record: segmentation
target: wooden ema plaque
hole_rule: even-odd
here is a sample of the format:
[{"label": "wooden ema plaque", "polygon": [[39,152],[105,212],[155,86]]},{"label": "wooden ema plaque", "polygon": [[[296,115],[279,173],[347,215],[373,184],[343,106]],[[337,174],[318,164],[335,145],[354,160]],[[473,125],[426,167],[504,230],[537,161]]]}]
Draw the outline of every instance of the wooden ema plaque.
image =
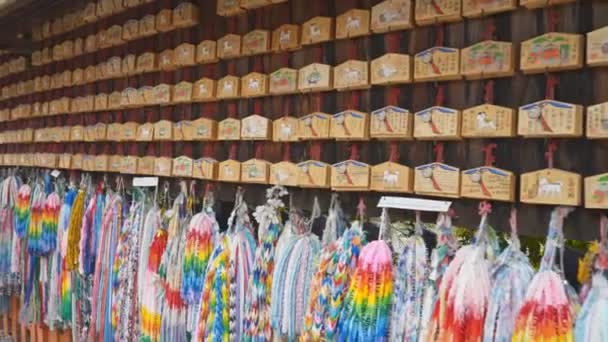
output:
[{"label": "wooden ema plaque", "polygon": [[[72,75],[72,84],[76,86],[76,85],[80,85],[84,84],[84,70],[80,68],[76,68],[78,69],[73,70]],[[43,90],[42,89],[42,86],[41,84],[39,91]]]},{"label": "wooden ema plaque", "polygon": [[267,53],[270,49],[270,33],[266,30],[256,29],[245,34],[242,39],[242,54],[245,56],[258,55]]},{"label": "wooden ema plaque", "polygon": [[171,175],[174,177],[188,177],[188,178],[192,177],[193,169],[193,160],[186,156],[179,156],[181,157],[174,158],[172,164],[172,168]]},{"label": "wooden ema plaque", "polygon": [[234,34],[229,34],[224,36],[217,41],[217,54],[220,59],[225,59],[236,58],[241,56],[241,36]]},{"label": "wooden ema plaque", "polygon": [[476,0],[463,0],[462,9],[462,14],[464,17],[471,18],[486,16],[502,12],[513,10],[517,7],[517,0],[484,0],[480,1]]},{"label": "wooden ema plaque", "polygon": [[241,140],[269,140],[272,136],[272,123],[269,119],[257,114],[254,114],[242,119],[241,122]]},{"label": "wooden ema plaque", "polygon": [[210,40],[205,40],[198,44],[196,48],[196,63],[202,64],[213,63],[217,62],[219,59],[217,56],[217,42]]},{"label": "wooden ema plaque", "polygon": [[272,52],[291,51],[296,50],[300,48],[299,25],[285,24],[280,26],[280,27],[273,31],[272,38]]},{"label": "wooden ema plaque", "polygon": [[113,110],[121,108],[122,104],[122,93],[117,91],[110,93],[108,97],[108,108],[109,110]]},{"label": "wooden ema plaque", "polygon": [[330,127],[332,116],[328,114],[319,112],[315,112],[299,118],[298,130],[300,139],[305,140],[311,140],[328,139],[330,135]]},{"label": "wooden ema plaque", "polygon": [[333,26],[333,18],[329,17],[325,17],[317,16],[307,21],[302,25],[301,44],[304,45],[310,45],[328,41],[332,40]]},{"label": "wooden ema plaque", "polygon": [[175,8],[172,13],[173,17],[173,24],[177,27],[181,28],[186,27],[190,27],[198,24],[200,11],[198,7],[192,3],[186,2],[187,3],[182,3]]},{"label": "wooden ema plaque", "polygon": [[511,137],[516,135],[516,126],[515,121],[516,117],[513,109],[505,107],[488,104],[483,104],[471,108],[465,109],[462,114],[462,136],[468,138],[481,138],[504,137]]},{"label": "wooden ema plaque", "polygon": [[220,79],[217,83],[217,88],[216,97],[219,99],[230,99],[239,98],[240,94],[240,81],[238,77],[229,75]]},{"label": "wooden ema plaque", "polygon": [[154,140],[161,141],[172,140],[173,124],[171,121],[165,120],[160,120],[154,124]]},{"label": "wooden ema plaque", "polygon": [[308,92],[325,91],[333,89],[332,69],[330,65],[317,63],[313,63],[300,69],[298,73],[298,90],[302,92]]},{"label": "wooden ema plaque", "polygon": [[188,120],[183,120],[178,122],[173,125],[173,141],[193,141],[193,133],[192,122]]},{"label": "wooden ema plaque", "polygon": [[63,169],[70,169],[71,167],[71,159],[72,155],[68,153],[62,153],[64,154],[60,154],[58,158],[58,168]]},{"label": "wooden ema plaque", "polygon": [[154,159],[154,172],[153,174],[156,176],[163,177],[169,177],[171,176],[172,168],[172,161],[174,161],[170,158],[164,157],[159,157]]},{"label": "wooden ema plaque", "polygon": [[433,47],[416,54],[414,58],[414,81],[421,81],[455,80],[462,78],[459,72],[460,62],[460,54],[458,49],[446,47]]},{"label": "wooden ema plaque", "polygon": [[461,0],[437,0],[433,1],[415,1],[414,14],[416,25],[428,25],[446,22],[455,22],[461,20]]},{"label": "wooden ema plaque", "polygon": [[372,7],[371,14],[371,30],[375,33],[380,33],[397,30],[408,29],[413,27],[412,18],[412,0],[386,0]]},{"label": "wooden ema plaque", "polygon": [[334,86],[338,91],[360,89],[364,89],[369,88],[369,82],[368,61],[348,60],[334,68]]},{"label": "wooden ema plaque", "polygon": [[84,141],[87,142],[92,142],[96,141],[95,126],[86,126],[84,129]]},{"label": "wooden ema plaque", "polygon": [[217,139],[217,131],[218,125],[216,121],[211,119],[205,118],[199,118],[199,119],[192,121],[192,140],[199,141],[211,141]]},{"label": "wooden ema plaque", "polygon": [[513,202],[515,199],[515,177],[512,172],[489,166],[485,166],[462,171],[460,194],[461,197],[470,198]]},{"label": "wooden ema plaque", "polygon": [[587,107],[586,124],[586,134],[587,138],[592,139],[601,139],[608,138],[608,101],[600,104],[594,105]]},{"label": "wooden ema plaque", "polygon": [[104,93],[100,93],[95,96],[94,101],[94,111],[104,111],[108,109],[108,95]]},{"label": "wooden ema plaque", "polygon": [[122,33],[122,39],[125,41],[129,41],[133,40],[138,39],[140,35],[139,32],[139,22],[136,20],[131,19],[126,22],[123,26]]},{"label": "wooden ema plaque", "polygon": [[441,163],[435,162],[428,164],[422,165],[415,168],[414,185],[414,193],[424,195],[455,198],[459,197],[460,177],[460,169]]},{"label": "wooden ema plaque", "polygon": [[294,69],[288,68],[281,68],[270,74],[269,94],[274,95],[287,94],[296,93],[298,84],[297,81],[298,75],[298,71]]},{"label": "wooden ema plaque", "polygon": [[98,123],[92,127],[94,127],[94,135],[95,133],[94,141],[104,141],[106,140],[107,130],[107,125],[103,123]]},{"label": "wooden ema plaque", "polygon": [[292,142],[299,141],[298,126],[299,122],[298,118],[290,116],[284,116],[273,121],[273,125],[272,129],[273,135],[272,140],[276,142]]},{"label": "wooden ema plaque", "polygon": [[109,59],[106,65],[106,69],[107,77],[110,78],[117,78],[123,76],[122,67],[122,61],[121,57],[116,56]]},{"label": "wooden ema plaque", "polygon": [[122,26],[120,25],[113,25],[106,31],[107,33],[108,44],[111,46],[115,46],[123,44],[124,42],[122,38]]},{"label": "wooden ema plaque", "polygon": [[518,114],[518,134],[527,137],[577,137],[582,136],[583,122],[583,110],[582,106],[551,100],[543,100],[520,107]]},{"label": "wooden ema plaque", "polygon": [[298,186],[298,179],[299,169],[297,165],[291,162],[285,161],[284,161],[270,165],[270,174],[269,183],[274,185],[293,186]]},{"label": "wooden ema plaque", "polygon": [[412,78],[410,70],[411,68],[411,63],[410,58],[407,54],[388,53],[371,61],[371,83],[374,85],[383,85],[407,83],[411,82]]},{"label": "wooden ema plaque", "polygon": [[186,66],[190,66],[195,65],[196,47],[192,44],[184,43],[177,46],[174,51],[174,61],[175,65],[181,67]]},{"label": "wooden ema plaque", "polygon": [[584,178],[585,198],[585,208],[600,209],[608,209],[608,173],[601,174],[592,176]]},{"label": "wooden ema plaque", "polygon": [[514,59],[512,43],[487,40],[475,44],[461,50],[461,74],[468,79],[477,79],[503,77],[512,76],[514,73]]},{"label": "wooden ema plaque", "polygon": [[352,9],[340,15],[336,19],[336,39],[342,39],[368,35],[370,32],[370,11],[359,9]]},{"label": "wooden ema plaque", "polygon": [[551,32],[522,42],[521,50],[520,67],[523,72],[527,74],[551,71],[580,69],[583,64],[583,35]]},{"label": "wooden ema plaque", "polygon": [[101,172],[107,172],[109,169],[109,156],[107,155],[99,155],[94,157],[94,171]]},{"label": "wooden ema plaque", "polygon": [[176,28],[172,20],[172,10],[168,9],[162,9],[157,13],[156,18],[156,29],[160,32],[168,32],[175,29]]},{"label": "wooden ema plaque", "polygon": [[241,78],[241,96],[246,98],[250,98],[259,97],[267,95],[268,91],[268,86],[267,75],[255,72],[253,72],[246,75]]},{"label": "wooden ema plaque", "polygon": [[335,164],[331,166],[331,188],[335,191],[366,191],[369,189],[370,179],[370,165],[354,160],[347,160]]},{"label": "wooden ema plaque", "polygon": [[331,179],[331,169],[330,165],[319,161],[313,160],[309,160],[297,164],[298,170],[298,186],[306,188],[329,188]]},{"label": "wooden ema plaque", "polygon": [[223,141],[241,140],[241,121],[237,119],[233,118],[228,118],[219,122],[218,127],[218,140]]},{"label": "wooden ema plaque", "polygon": [[174,62],[175,57],[174,50],[170,49],[169,49],[162,51],[159,56],[159,69],[162,70],[168,71],[176,69],[175,68],[175,60]]},{"label": "wooden ema plaque", "polygon": [[366,113],[354,110],[346,110],[332,116],[330,123],[330,129],[329,136],[337,140],[369,140],[369,115]]},{"label": "wooden ema plaque", "polygon": [[[158,105],[161,104],[157,102],[157,96],[156,98],[157,93],[155,91],[155,87],[148,86],[144,86],[139,89],[137,93],[138,97],[141,94],[143,98],[143,105]],[[131,105],[132,100],[132,96],[130,95],[129,94],[127,104]],[[161,95],[163,94],[159,94],[157,95]]]},{"label": "wooden ema plaque", "polygon": [[215,159],[211,158],[202,158],[194,161],[193,164],[192,178],[213,180],[217,179],[218,175],[218,163]]},{"label": "wooden ema plaque", "polygon": [[82,170],[83,168],[83,160],[84,158],[83,154],[73,154],[71,160],[71,169],[76,170]]},{"label": "wooden ema plaque", "polygon": [[461,112],[457,110],[440,106],[434,106],[415,113],[413,134],[416,139],[427,140],[433,140],[442,139],[449,140],[460,139]]},{"label": "wooden ema plaque", "polygon": [[120,141],[121,137],[122,124],[118,123],[112,123],[108,125],[107,132],[107,139],[110,141]]},{"label": "wooden ema plaque", "polygon": [[144,73],[156,71],[158,68],[157,55],[152,52],[147,52],[142,54],[137,57],[136,69],[138,73]]},{"label": "wooden ema plaque", "polygon": [[155,35],[158,33],[156,26],[156,18],[155,16],[150,14],[143,17],[139,22],[139,32],[142,37],[146,37],[150,36]]},{"label": "wooden ema plaque", "polygon": [[154,93],[154,104],[165,105],[169,104],[171,103],[172,95],[172,86],[167,84],[160,84],[155,86],[153,91]]},{"label": "wooden ema plaque", "polygon": [[120,173],[123,156],[119,155],[110,155],[108,159],[108,172],[115,173]]},{"label": "wooden ema plaque", "polygon": [[236,15],[245,11],[241,8],[240,4],[240,0],[217,0],[217,14],[220,16],[231,16]]},{"label": "wooden ema plaque", "polygon": [[195,82],[193,86],[192,97],[193,100],[199,102],[207,102],[214,101],[216,94],[216,83],[214,80],[207,78],[203,78]]},{"label": "wooden ema plaque", "polygon": [[581,204],[581,175],[557,169],[550,168],[522,174],[520,188],[520,201],[524,203],[556,205],[564,205],[577,206]]},{"label": "wooden ema plaque", "polygon": [[266,6],[271,4],[273,3],[269,0],[240,0],[240,5],[241,7],[249,10],[257,8]]},{"label": "wooden ema plaque", "polygon": [[192,94],[193,84],[189,82],[183,81],[174,86],[173,91],[173,95],[172,97],[173,103],[188,103],[192,101]]},{"label": "wooden ema plaque", "polygon": [[139,128],[139,124],[135,122],[129,122],[122,124],[121,130],[120,141],[136,141]]},{"label": "wooden ema plaque", "polygon": [[379,139],[408,140],[412,139],[413,123],[413,115],[408,110],[394,106],[387,106],[376,110],[371,113],[370,124],[370,137]]},{"label": "wooden ema plaque", "polygon": [[225,182],[239,182],[241,177],[241,163],[234,160],[231,159],[220,162],[218,166],[218,180]]},{"label": "wooden ema plaque", "polygon": [[95,156],[86,154],[84,156],[83,154],[82,166],[82,170],[87,171],[95,171]]},{"label": "wooden ema plaque", "polygon": [[411,193],[413,190],[413,173],[409,167],[389,161],[372,167],[371,169],[370,190],[381,192],[394,192]]},{"label": "wooden ema plaque", "polygon": [[543,7],[547,7],[562,4],[568,3],[575,2],[575,0],[520,0],[520,5],[530,9]]},{"label": "wooden ema plaque", "polygon": [[[67,137],[63,134],[59,134],[59,142],[65,142],[69,140],[69,141],[76,142],[80,142],[84,140],[84,127],[80,125],[76,125],[78,126],[73,126],[70,128],[68,128],[68,132]],[[69,138],[67,139],[64,138]]]},{"label": "wooden ema plaque", "polygon": [[138,162],[140,158],[133,156],[126,156],[121,159],[120,173],[127,174],[136,174],[139,170],[138,166]]},{"label": "wooden ema plaque", "polygon": [[587,51],[586,56],[586,61],[589,66],[604,66],[608,65],[608,26],[604,27],[591,32],[587,33],[587,43],[586,47]]},{"label": "wooden ema plaque", "polygon": [[264,160],[256,159],[255,158],[249,160],[242,163],[241,168],[241,182],[249,183],[268,184],[269,180],[270,172],[270,163]]}]

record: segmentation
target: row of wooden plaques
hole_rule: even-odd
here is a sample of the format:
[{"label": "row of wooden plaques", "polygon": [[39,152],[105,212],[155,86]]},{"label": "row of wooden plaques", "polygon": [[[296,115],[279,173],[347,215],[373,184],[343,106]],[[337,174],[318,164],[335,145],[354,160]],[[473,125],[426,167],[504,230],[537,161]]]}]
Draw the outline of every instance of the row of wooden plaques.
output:
[{"label": "row of wooden plaques", "polygon": [[[414,193],[422,195],[455,198],[459,197],[513,202],[515,198],[515,176],[512,172],[489,166],[484,166],[462,171],[455,167],[437,162],[419,166],[413,169],[395,162],[387,162],[373,166],[354,160],[347,160],[331,165],[315,160],[309,160],[297,164],[287,161],[271,163],[261,159],[253,159],[243,162],[231,159],[220,162],[208,157],[195,160],[184,155],[176,158],[109,155],[98,155],[38,153],[4,154],[0,160],[4,165],[17,166],[26,166],[149,175],[168,177],[187,177],[228,182],[256,183],[319,188],[331,188],[338,191],[368,191]],[[525,203],[578,206],[582,203],[581,175],[557,169],[544,169],[520,175],[520,201]],[[608,209],[608,173],[585,178],[585,207]]]}]

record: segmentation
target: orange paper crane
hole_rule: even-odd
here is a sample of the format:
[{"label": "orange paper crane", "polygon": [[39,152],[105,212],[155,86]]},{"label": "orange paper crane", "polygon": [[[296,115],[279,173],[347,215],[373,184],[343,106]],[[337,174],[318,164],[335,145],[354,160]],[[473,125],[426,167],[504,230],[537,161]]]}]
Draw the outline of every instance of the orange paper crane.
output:
[{"label": "orange paper crane", "polygon": [[[485,156],[485,160],[484,165],[487,166],[492,166],[496,159],[494,153],[493,155],[493,150],[498,146],[494,143],[490,143],[492,144],[488,144],[481,150],[484,152]],[[485,185],[483,181],[483,176],[482,178],[480,174],[480,178],[479,182],[482,192],[484,196],[491,197],[492,195]]]},{"label": "orange paper crane", "polygon": [[[444,155],[444,146],[443,142],[438,142],[434,148],[434,152],[436,153],[436,163],[443,163],[444,159],[443,157]],[[433,173],[431,172],[430,180],[431,180],[434,189],[438,191],[442,191],[442,190]]]}]

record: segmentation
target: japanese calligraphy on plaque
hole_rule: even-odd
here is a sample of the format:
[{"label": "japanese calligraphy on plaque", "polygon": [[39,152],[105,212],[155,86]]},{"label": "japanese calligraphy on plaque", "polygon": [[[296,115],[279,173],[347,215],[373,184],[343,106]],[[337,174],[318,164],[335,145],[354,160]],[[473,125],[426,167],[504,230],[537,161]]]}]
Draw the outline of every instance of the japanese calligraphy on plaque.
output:
[{"label": "japanese calligraphy on plaque", "polygon": [[414,192],[417,194],[444,197],[450,197],[455,198],[459,197],[460,177],[460,169],[441,163],[434,162],[429,164],[422,165],[415,168],[414,181]]},{"label": "japanese calligraphy on plaque", "polygon": [[94,157],[94,171],[101,172],[107,172],[109,167],[109,156],[107,155],[99,155]]},{"label": "japanese calligraphy on plaque", "polygon": [[475,44],[461,50],[461,74],[468,79],[493,78],[511,76],[514,74],[514,57],[512,51],[512,43],[487,40]]},{"label": "japanese calligraphy on plaque", "polygon": [[240,95],[240,81],[238,77],[229,75],[220,79],[217,83],[217,90],[216,94],[218,99],[227,99],[238,98]]},{"label": "japanese calligraphy on plaque", "polygon": [[294,93],[297,92],[297,84],[298,71],[294,69],[286,68],[281,68],[270,74],[269,79],[270,77],[269,93],[273,95]]},{"label": "japanese calligraphy on plaque", "polygon": [[180,156],[173,159],[172,166],[172,170],[171,174],[175,177],[192,177],[193,164],[193,160],[186,156]]},{"label": "japanese calligraphy on plaque", "polygon": [[173,99],[172,97],[173,102],[178,103],[186,103],[191,101],[192,99],[192,92],[193,84],[189,82],[183,81],[174,86],[173,91]]},{"label": "japanese calligraphy on plaque", "polygon": [[215,100],[216,90],[216,85],[214,80],[207,78],[203,78],[194,83],[192,93],[192,99],[195,101],[206,102]]},{"label": "japanese calligraphy on plaque", "polygon": [[126,41],[130,41],[139,38],[140,35],[139,30],[139,22],[136,20],[128,20],[123,26],[122,35],[122,39]]},{"label": "japanese calligraphy on plaque", "polygon": [[291,142],[299,140],[298,127],[299,121],[297,118],[290,116],[284,116],[273,121],[273,126],[272,130],[273,134],[273,141],[280,142]]},{"label": "japanese calligraphy on plaque", "polygon": [[304,45],[308,45],[315,44],[331,40],[332,39],[333,25],[332,26],[333,19],[330,17],[322,17],[318,16],[311,19],[307,21],[302,25],[301,44]]},{"label": "japanese calligraphy on plaque", "polygon": [[156,29],[161,32],[167,32],[172,30],[176,28],[172,20],[173,15],[172,10],[168,9],[162,9],[157,13],[156,18]]},{"label": "japanese calligraphy on plaque", "polygon": [[371,113],[370,124],[370,137],[380,139],[402,139],[407,140],[412,139],[413,115],[408,110],[394,106],[388,106],[375,110]]},{"label": "japanese calligraphy on plaque", "polygon": [[343,39],[366,35],[370,33],[370,11],[359,9],[352,9],[338,16],[336,20],[336,39]]},{"label": "japanese calligraphy on plaque", "polygon": [[298,186],[298,178],[299,170],[296,164],[287,161],[283,161],[278,163],[272,164],[270,167],[270,176],[269,183],[275,185],[294,186]]},{"label": "japanese calligraphy on plaque", "polygon": [[297,25],[285,24],[280,26],[280,27],[273,31],[272,38],[272,51],[276,52],[283,51],[289,51],[296,50],[300,48],[299,26]]},{"label": "japanese calligraphy on plaque", "polygon": [[271,138],[272,134],[272,125],[271,121],[267,118],[257,114],[254,114],[242,119],[241,122],[241,140],[267,140]]},{"label": "japanese calligraphy on plaque", "polygon": [[240,0],[217,0],[217,14],[220,16],[232,16],[240,13],[244,11],[241,7],[240,4]]},{"label": "japanese calligraphy on plaque", "polygon": [[460,64],[460,58],[459,50],[457,49],[445,47],[433,47],[416,54],[414,58],[414,81],[452,80],[459,79],[462,77],[459,72]]},{"label": "japanese calligraphy on plaque", "polygon": [[490,15],[497,13],[508,11],[515,9],[517,5],[517,1],[515,0],[463,0],[462,8],[463,16],[471,18]]},{"label": "japanese calligraphy on plaque", "polygon": [[199,118],[199,119],[192,121],[192,140],[215,140],[217,136],[217,129],[218,125],[216,121],[211,119],[205,118]]},{"label": "japanese calligraphy on plaque", "polygon": [[265,30],[256,29],[245,34],[242,39],[242,51],[243,55],[247,56],[254,55],[263,54],[268,52],[270,47],[270,35],[269,31]]},{"label": "japanese calligraphy on plaque", "polygon": [[156,24],[156,19],[154,15],[146,15],[140,20],[139,25],[139,31],[140,35],[144,37],[154,35],[157,33]]},{"label": "japanese calligraphy on plaque", "polygon": [[267,75],[255,72],[253,72],[246,75],[241,78],[241,93],[242,97],[249,98],[258,97],[267,95],[268,91],[268,84],[267,80],[268,76]]},{"label": "japanese calligraphy on plaque", "polygon": [[298,127],[299,135],[300,139],[305,140],[312,140],[327,139],[329,138],[330,128],[331,115],[324,113],[319,112],[315,112],[299,118],[299,123]]},{"label": "japanese calligraphy on plaque", "polygon": [[203,64],[218,62],[219,58],[217,56],[217,42],[210,40],[205,40],[198,44],[196,48],[196,63]]},{"label": "japanese calligraphy on plaque", "polygon": [[136,136],[136,141],[152,141],[154,138],[154,124],[150,123],[144,123],[146,124],[142,124],[137,127]]},{"label": "japanese calligraphy on plaque", "polygon": [[462,171],[460,196],[467,198],[485,199],[489,200],[506,201],[515,201],[515,177],[512,172],[489,166],[484,166],[476,168]]},{"label": "japanese calligraphy on plaque", "polygon": [[521,5],[528,8],[535,8],[546,7],[555,5],[568,3],[575,2],[575,0],[520,0],[520,5]]},{"label": "japanese calligraphy on plaque", "polygon": [[252,183],[264,184],[268,184],[269,179],[270,163],[264,160],[256,159],[255,158],[244,162],[241,165],[241,182]]},{"label": "japanese calligraphy on plaque", "polygon": [[181,120],[183,121],[176,122],[173,126],[173,141],[189,141],[193,140],[193,131],[192,122],[188,120]]},{"label": "japanese calligraphy on plaque", "polygon": [[217,41],[217,54],[220,59],[226,59],[239,57],[241,54],[241,36],[234,34],[229,34],[224,36]]},{"label": "japanese calligraphy on plaque", "polygon": [[600,104],[594,105],[587,107],[586,124],[586,134],[589,139],[608,138],[608,101]]},{"label": "japanese calligraphy on plaque", "polygon": [[385,192],[396,192],[411,193],[413,190],[413,173],[409,167],[393,162],[390,161],[371,167],[370,189],[374,191]]},{"label": "japanese calligraphy on plaque", "polygon": [[159,140],[161,141],[166,140],[170,140],[172,139],[173,127],[173,122],[166,120],[160,120],[154,124],[154,140]]},{"label": "japanese calligraphy on plaque", "polygon": [[585,208],[608,209],[608,172],[603,174],[599,174],[584,178],[585,198]]},{"label": "japanese calligraphy on plaque", "polygon": [[172,90],[172,86],[167,84],[160,84],[156,86],[155,86],[153,91],[154,93],[154,104],[158,104],[165,105],[170,103],[171,102]]},{"label": "japanese calligraphy on plaque", "polygon": [[333,87],[331,66],[326,64],[314,63],[304,67],[299,70],[298,83],[298,90],[302,92],[320,91],[331,90]]},{"label": "japanese calligraphy on plaque", "polygon": [[450,22],[459,21],[461,18],[461,0],[436,0],[428,1],[415,1],[414,15],[416,24],[421,25],[427,25],[445,22]]},{"label": "japanese calligraphy on plaque", "polygon": [[521,70],[525,73],[537,73],[549,71],[564,70],[569,70],[581,68],[583,63],[583,35],[562,33],[551,32],[522,42],[520,64]]},{"label": "japanese calligraphy on plaque", "polygon": [[179,4],[173,11],[173,24],[177,27],[189,27],[198,24],[199,20],[199,10],[198,6],[188,2]]},{"label": "japanese calligraphy on plaque", "polygon": [[240,140],[241,136],[241,121],[237,119],[232,118],[228,118],[223,120],[218,123],[218,140]]},{"label": "japanese calligraphy on plaque", "polygon": [[354,160],[347,160],[335,164],[331,166],[331,189],[337,191],[357,191],[368,190],[370,181],[370,167],[368,164]]},{"label": "japanese calligraphy on plaque", "polygon": [[520,107],[518,115],[518,134],[527,137],[577,137],[582,135],[583,123],[583,110],[582,106],[551,100],[543,100]]},{"label": "japanese calligraphy on plaque", "polygon": [[330,123],[330,137],[339,140],[365,140],[369,139],[369,115],[366,113],[354,110],[346,110],[332,116]]},{"label": "japanese calligraphy on plaque", "polygon": [[413,134],[416,139],[460,139],[461,121],[460,119],[461,115],[460,111],[454,109],[438,106],[434,106],[415,113],[414,120],[414,132]]},{"label": "japanese calligraphy on plaque", "polygon": [[149,175],[153,175],[155,167],[154,166],[155,162],[155,158],[150,156],[146,156],[148,157],[140,157],[137,162],[137,174]]},{"label": "japanese calligraphy on plaque", "polygon": [[510,137],[515,136],[516,130],[516,126],[515,121],[516,117],[513,109],[505,107],[488,104],[484,104],[466,109],[462,112],[462,136],[468,138]]},{"label": "japanese calligraphy on plaque", "polygon": [[371,14],[371,30],[376,33],[380,33],[388,31],[407,29],[412,27],[412,0],[386,0],[372,7]]},{"label": "japanese calligraphy on plaque", "polygon": [[388,53],[371,61],[371,83],[375,85],[392,84],[406,83],[411,82],[411,63],[409,55],[393,53]]},{"label": "japanese calligraphy on plaque", "polygon": [[120,133],[120,140],[123,141],[135,141],[137,137],[137,133],[139,128],[138,124],[134,122],[127,122],[122,125]]},{"label": "japanese calligraphy on plaque", "polygon": [[199,179],[207,179],[212,180],[217,179],[218,175],[218,163],[215,159],[211,158],[204,157],[196,160],[193,163],[193,168],[192,177]]},{"label": "japanese calligraphy on plaque", "polygon": [[586,56],[587,60],[587,64],[591,66],[603,66],[608,65],[608,26],[604,27],[591,32],[587,33],[587,40],[586,44],[587,52]]},{"label": "japanese calligraphy on plaque", "polygon": [[187,66],[194,65],[195,63],[196,47],[192,44],[184,43],[177,46],[174,51],[174,62],[176,66]]},{"label": "japanese calligraphy on plaque", "polygon": [[368,61],[348,60],[334,68],[334,85],[337,90],[341,90],[364,89],[369,87],[369,82]]},{"label": "japanese calligraphy on plaque", "polygon": [[521,174],[520,195],[520,201],[526,203],[556,205],[566,205],[577,206],[581,204],[581,176],[578,174],[557,169],[550,168],[527,173]]},{"label": "japanese calligraphy on plaque", "polygon": [[169,177],[171,176],[172,168],[172,159],[167,157],[159,157],[155,159],[154,164],[154,175],[162,177]]}]

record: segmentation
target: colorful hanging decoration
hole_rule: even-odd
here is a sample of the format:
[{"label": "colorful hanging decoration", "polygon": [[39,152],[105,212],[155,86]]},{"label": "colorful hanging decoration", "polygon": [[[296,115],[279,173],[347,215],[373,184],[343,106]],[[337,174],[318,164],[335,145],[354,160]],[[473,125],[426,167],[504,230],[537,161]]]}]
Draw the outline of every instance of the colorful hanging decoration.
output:
[{"label": "colorful hanging decoration", "polygon": [[499,256],[493,268],[491,276],[492,286],[489,304],[484,325],[484,342],[507,342],[511,340],[515,326],[515,320],[525,296],[526,292],[534,274],[534,270],[531,265],[526,255],[520,249],[520,242],[517,234],[516,215],[515,208],[511,213],[511,237],[509,244]]},{"label": "colorful hanging decoration", "polygon": [[95,259],[97,252],[97,246],[101,228],[103,211],[105,206],[105,195],[103,191],[103,183],[98,185],[97,189],[89,201],[85,211],[81,228],[79,247],[80,251],[79,258],[79,273],[86,275],[91,275],[94,273]]},{"label": "colorful hanging decoration", "polygon": [[73,271],[77,269],[78,265],[78,260],[80,251],[79,248],[80,235],[84,214],[86,194],[86,189],[81,188],[76,196],[71,212],[67,235],[67,247],[65,259],[66,267],[67,271]]},{"label": "colorful hanging decoration", "polygon": [[43,185],[39,183],[34,186],[31,198],[28,232],[27,233],[27,250],[30,255],[38,256],[42,255],[43,250],[42,243],[42,222],[46,196]]},{"label": "colorful hanging decoration", "polygon": [[287,194],[287,190],[283,187],[279,186],[275,186],[267,190],[267,204],[257,207],[254,216],[259,225],[258,234],[258,246],[256,250],[254,267],[252,271],[252,278],[251,295],[247,297],[245,328],[245,341],[269,341],[272,339],[271,316],[271,291],[273,275],[273,271],[275,263],[275,249],[282,227],[279,211],[284,208],[284,203],[279,199]]},{"label": "colorful hanging decoration", "polygon": [[42,233],[41,237],[42,243],[41,250],[42,254],[46,255],[54,251],[57,246],[57,230],[59,219],[59,214],[62,204],[60,197],[56,192],[52,192],[47,198],[44,204],[42,219]]},{"label": "colorful hanging decoration", "polygon": [[282,235],[285,235],[287,230],[291,230],[293,235],[283,242],[277,243],[276,258],[277,262],[274,270],[271,297],[271,324],[276,337],[285,337],[290,341],[295,341],[297,336],[301,334],[303,327],[303,319],[309,298],[310,282],[313,275],[315,259],[320,249],[320,241],[311,231],[313,222],[320,216],[320,209],[317,198],[315,197],[312,213],[310,220],[306,221],[298,214],[292,211],[290,225],[286,224]]},{"label": "colorful hanging decoration", "polygon": [[512,341],[517,342],[544,340],[549,341],[573,341],[574,306],[569,297],[563,277],[554,270],[555,259],[563,245],[564,240],[562,228],[564,219],[573,208],[559,208],[552,211],[547,240],[540,268],[533,278],[526,293],[525,299],[517,316]]},{"label": "colorful hanging decoration", "polygon": [[491,210],[490,203],[482,202],[479,212],[481,216],[481,221],[473,243],[459,249],[446,271],[439,289],[439,309],[432,318],[433,321],[438,320],[437,324],[431,323],[436,329],[430,332],[427,337],[434,341],[481,341],[483,334],[483,327],[490,294],[490,263],[487,258],[486,254],[491,243],[486,222],[487,216]]},{"label": "colorful hanging decoration", "polygon": [[72,316],[72,296],[71,277],[70,273],[67,269],[66,261],[68,241],[69,229],[72,211],[78,191],[72,187],[67,192],[60,212],[60,216],[58,224],[58,240],[61,241],[61,247],[59,251],[60,255],[58,256],[61,269],[59,280],[60,284],[61,300],[59,315],[61,324],[66,327],[71,324]]},{"label": "colorful hanging decoration", "polygon": [[322,245],[327,246],[338,240],[346,229],[348,224],[344,218],[344,214],[339,202],[338,195],[334,193],[331,198],[325,225],[322,236]]},{"label": "colorful hanging decoration", "polygon": [[27,232],[29,226],[30,214],[30,200],[32,192],[31,187],[27,184],[23,184],[19,189],[18,193],[17,200],[15,207],[15,213],[16,221],[15,230],[18,238],[24,238]]},{"label": "colorful hanging decoration", "polygon": [[393,297],[391,320],[391,341],[417,341],[420,331],[425,285],[428,269],[427,251],[423,237],[423,224],[420,218],[420,213],[416,211],[415,233],[404,241],[403,249],[398,254],[398,259],[395,271],[394,285],[395,289]]},{"label": "colorful hanging decoration", "polygon": [[0,277],[0,292],[10,295],[18,292],[18,278],[13,269],[12,264],[14,259],[13,252],[18,248],[19,240],[16,235],[15,228],[15,207],[17,199],[19,186],[19,179],[12,175],[3,180],[0,184]]},{"label": "colorful hanging decoration", "polygon": [[382,214],[379,239],[368,244],[362,249],[344,301],[344,304],[337,328],[337,341],[388,341],[389,336],[390,316],[393,288],[393,276],[392,253],[386,242],[382,240],[383,234],[388,227],[388,215],[385,207]]}]

